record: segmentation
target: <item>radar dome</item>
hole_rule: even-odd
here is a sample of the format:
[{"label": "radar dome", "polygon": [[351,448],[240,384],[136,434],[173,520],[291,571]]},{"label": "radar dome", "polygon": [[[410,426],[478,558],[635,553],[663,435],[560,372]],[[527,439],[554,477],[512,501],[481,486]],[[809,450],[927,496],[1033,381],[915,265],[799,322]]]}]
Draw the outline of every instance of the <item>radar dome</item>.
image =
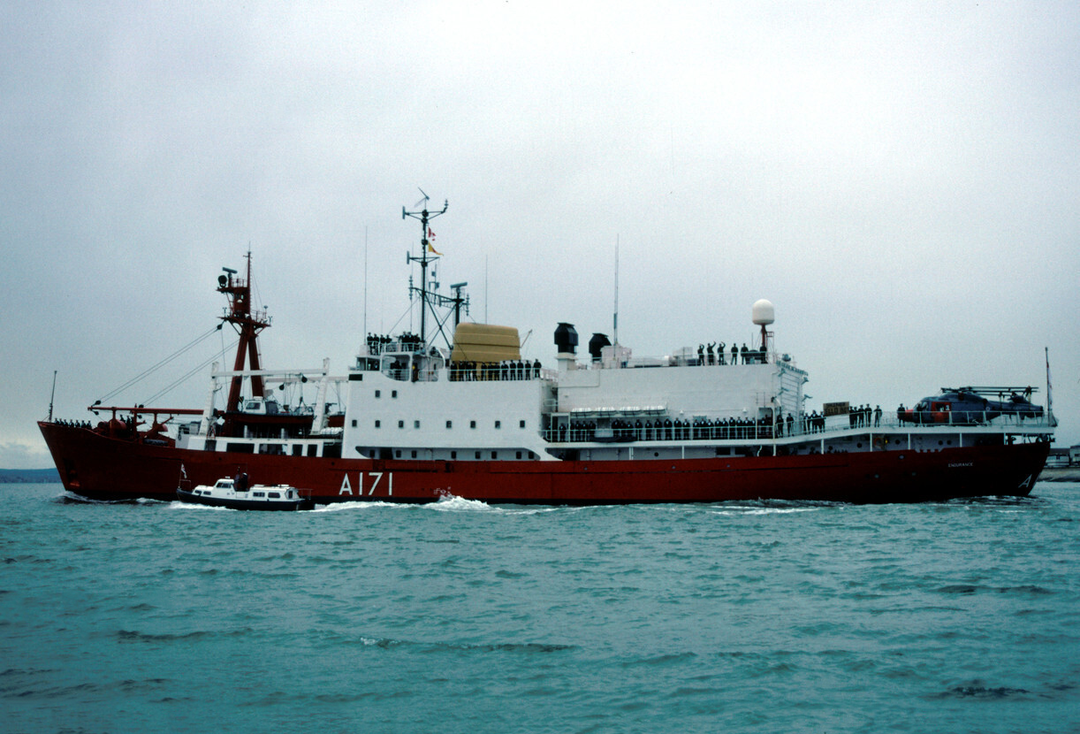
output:
[{"label": "radar dome", "polygon": [[763,326],[774,323],[775,317],[773,304],[769,301],[765,299],[760,299],[753,304],[752,309],[752,319],[754,324]]}]

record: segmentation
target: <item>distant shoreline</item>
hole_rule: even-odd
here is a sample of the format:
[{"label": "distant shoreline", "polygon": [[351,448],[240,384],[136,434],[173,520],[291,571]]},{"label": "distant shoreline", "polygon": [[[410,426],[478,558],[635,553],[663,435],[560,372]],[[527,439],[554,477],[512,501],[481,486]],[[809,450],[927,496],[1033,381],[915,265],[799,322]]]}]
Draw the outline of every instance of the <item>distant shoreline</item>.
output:
[{"label": "distant shoreline", "polygon": [[47,469],[0,469],[0,484],[9,483],[59,483],[61,480],[58,470],[54,468]]},{"label": "distant shoreline", "polygon": [[1047,467],[1039,474],[1038,481],[1059,482],[1080,482],[1080,467]]}]

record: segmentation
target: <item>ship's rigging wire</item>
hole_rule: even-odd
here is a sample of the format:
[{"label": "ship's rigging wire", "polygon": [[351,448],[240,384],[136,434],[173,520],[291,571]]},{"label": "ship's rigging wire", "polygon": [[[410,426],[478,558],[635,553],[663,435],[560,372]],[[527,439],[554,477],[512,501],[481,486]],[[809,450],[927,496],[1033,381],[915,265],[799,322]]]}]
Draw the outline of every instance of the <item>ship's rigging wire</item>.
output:
[{"label": "ship's rigging wire", "polygon": [[397,329],[406,316],[410,316],[410,332],[412,327],[412,313],[415,303],[415,299],[410,299],[409,305],[397,320],[390,328],[390,333]]},{"label": "ship's rigging wire", "polygon": [[[219,359],[216,353],[202,362],[191,370],[166,387],[143,402],[143,405],[150,404],[166,395],[178,386],[200,372],[207,366]],[[230,349],[239,345],[239,338],[229,346]]]},{"label": "ship's rigging wire", "polygon": [[140,382],[161,368],[207,339],[220,329],[220,325],[218,325],[196,338],[172,354],[140,373],[112,391],[101,397],[95,404],[101,403],[112,398],[118,394]]}]

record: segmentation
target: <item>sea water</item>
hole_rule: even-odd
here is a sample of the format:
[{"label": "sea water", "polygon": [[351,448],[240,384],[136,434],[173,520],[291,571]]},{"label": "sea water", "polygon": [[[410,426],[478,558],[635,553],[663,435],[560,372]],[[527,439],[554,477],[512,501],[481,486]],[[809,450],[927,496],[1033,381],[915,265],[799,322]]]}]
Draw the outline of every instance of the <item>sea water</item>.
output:
[{"label": "sea water", "polygon": [[421,506],[349,503],[302,513],[241,512],[164,502],[86,503],[72,501],[58,485],[0,485],[0,730],[15,732],[950,732],[1066,732],[1080,727],[1080,485],[1039,483],[1031,498],[878,506],[769,502],[576,508],[497,506],[457,499]]}]

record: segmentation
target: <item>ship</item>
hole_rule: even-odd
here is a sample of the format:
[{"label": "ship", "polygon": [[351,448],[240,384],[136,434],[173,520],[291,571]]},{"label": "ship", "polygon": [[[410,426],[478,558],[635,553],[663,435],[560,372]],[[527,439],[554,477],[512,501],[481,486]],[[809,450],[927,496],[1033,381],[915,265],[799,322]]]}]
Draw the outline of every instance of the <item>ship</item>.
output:
[{"label": "ship", "polygon": [[[571,322],[555,322],[553,364],[523,358],[516,327],[471,322],[464,282],[444,293],[427,271],[441,255],[432,246],[430,221],[448,210],[429,209],[426,194],[422,210],[401,213],[420,222],[419,254],[408,252],[407,263],[420,265],[419,286],[410,278],[410,297],[419,310],[420,334],[367,335],[344,374],[333,375],[326,359],[318,369],[269,370],[259,362],[258,335],[271,324],[265,312],[252,308],[250,251],[245,274],[224,267],[216,288],[228,301],[220,326],[229,325],[239,336],[232,370],[214,363],[204,407],[172,408],[92,404],[96,421],[47,419],[38,423],[68,493],[98,499],[175,499],[179,484],[206,485],[243,472],[262,485],[290,485],[318,504],[350,501],[420,503],[455,497],[495,504],[589,505],[644,503],[712,503],[736,500],[826,501],[864,504],[933,501],[970,496],[1028,496],[1046,460],[1056,424],[1051,410],[964,412],[961,420],[912,421],[905,413],[832,402],[810,411],[804,389],[810,377],[790,355],[776,350],[774,305],[763,299],[752,305],[755,340],[751,348],[713,344],[681,348],[661,357],[636,357],[629,347],[596,332],[580,355],[577,329]],[[298,383],[317,392],[314,403],[284,404],[274,394]]]}]

